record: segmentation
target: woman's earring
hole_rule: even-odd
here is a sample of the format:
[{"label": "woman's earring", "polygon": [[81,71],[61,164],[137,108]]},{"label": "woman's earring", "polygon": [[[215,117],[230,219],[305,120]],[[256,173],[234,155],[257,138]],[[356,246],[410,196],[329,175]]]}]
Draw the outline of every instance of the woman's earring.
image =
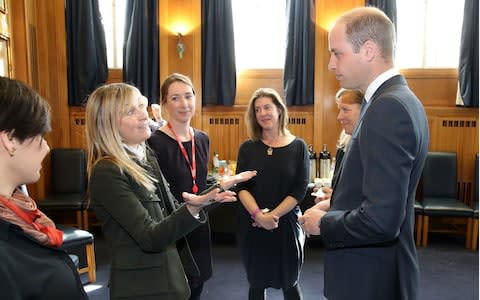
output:
[{"label": "woman's earring", "polygon": [[12,149],[8,151],[10,156],[10,157],[14,157],[16,149],[14,146]]}]

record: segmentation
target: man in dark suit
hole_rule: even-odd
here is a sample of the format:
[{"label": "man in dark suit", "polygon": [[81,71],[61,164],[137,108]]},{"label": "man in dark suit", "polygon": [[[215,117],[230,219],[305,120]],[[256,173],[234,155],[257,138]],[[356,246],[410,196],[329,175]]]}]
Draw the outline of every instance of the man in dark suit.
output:
[{"label": "man in dark suit", "polygon": [[337,20],[329,35],[330,61],[328,67],[333,72],[343,88],[357,88],[364,92],[366,101],[362,106],[362,112],[352,135],[351,145],[344,158],[336,180],[329,210],[325,211],[315,206],[306,211],[300,222],[308,234],[320,234],[326,248],[325,263],[324,296],[330,300],[349,299],[418,299],[419,270],[413,232],[414,224],[414,203],[415,193],[427,153],[429,141],[428,127],[425,112],[420,102],[408,87],[406,81],[394,68],[395,30],[392,23],[385,14],[376,8],[362,7],[347,12]]}]

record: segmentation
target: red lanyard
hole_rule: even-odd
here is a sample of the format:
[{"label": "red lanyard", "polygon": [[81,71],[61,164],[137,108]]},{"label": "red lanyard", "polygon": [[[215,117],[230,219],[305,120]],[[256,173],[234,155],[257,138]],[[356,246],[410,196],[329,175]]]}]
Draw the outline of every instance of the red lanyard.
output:
[{"label": "red lanyard", "polygon": [[190,169],[193,183],[192,190],[192,192],[196,194],[198,191],[198,187],[196,184],[196,170],[195,147],[195,143],[193,129],[189,128],[189,133],[191,138],[192,144],[192,160],[191,164],[186,150],[182,143],[173,129],[172,125],[168,122],[167,125],[175,137],[176,140],[180,148],[181,152],[188,164]]}]

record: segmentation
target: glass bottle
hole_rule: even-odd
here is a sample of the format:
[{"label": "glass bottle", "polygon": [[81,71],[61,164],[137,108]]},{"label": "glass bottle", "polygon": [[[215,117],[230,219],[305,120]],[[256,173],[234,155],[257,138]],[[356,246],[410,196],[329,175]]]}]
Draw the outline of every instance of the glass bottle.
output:
[{"label": "glass bottle", "polygon": [[324,143],[322,152],[320,154],[320,178],[328,178],[330,177],[331,159],[330,153],[327,148],[327,144],[325,144]]},{"label": "glass bottle", "polygon": [[212,173],[214,174],[218,174],[219,166],[220,165],[219,162],[219,157],[218,153],[214,152],[213,158],[212,160],[213,166]]},{"label": "glass bottle", "polygon": [[309,182],[314,182],[315,176],[316,178],[317,171],[316,169],[317,155],[313,148],[313,145],[309,145],[308,151],[309,153],[309,160],[310,164],[309,171]]}]

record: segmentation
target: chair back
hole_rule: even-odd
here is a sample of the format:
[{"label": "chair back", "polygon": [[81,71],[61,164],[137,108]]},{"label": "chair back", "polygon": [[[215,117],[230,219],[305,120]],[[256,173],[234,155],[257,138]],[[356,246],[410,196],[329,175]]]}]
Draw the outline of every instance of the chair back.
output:
[{"label": "chair back", "polygon": [[84,193],[86,188],[86,159],[84,149],[68,148],[56,148],[51,151],[51,165],[52,193]]},{"label": "chair back", "polygon": [[422,176],[423,187],[422,192],[423,198],[428,197],[434,197],[457,198],[457,154],[453,152],[429,152],[427,156]]}]

